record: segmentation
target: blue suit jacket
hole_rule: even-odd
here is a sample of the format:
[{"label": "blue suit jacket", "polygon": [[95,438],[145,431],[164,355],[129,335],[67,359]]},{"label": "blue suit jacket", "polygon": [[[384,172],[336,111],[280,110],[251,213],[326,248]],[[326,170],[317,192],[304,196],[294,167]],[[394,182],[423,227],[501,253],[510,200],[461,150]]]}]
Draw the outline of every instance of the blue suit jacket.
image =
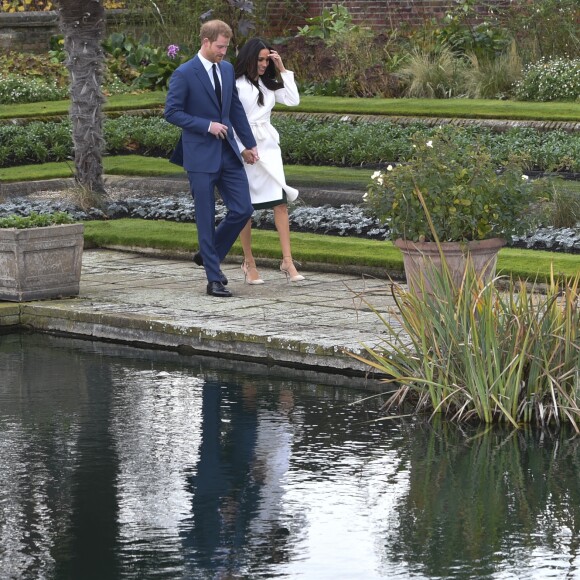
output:
[{"label": "blue suit jacket", "polygon": [[178,144],[170,160],[188,171],[214,173],[220,169],[223,141],[209,133],[208,129],[211,121],[218,122],[228,126],[228,140],[243,164],[233,133],[234,129],[245,147],[249,149],[255,147],[256,143],[237,92],[233,67],[230,62],[222,61],[220,65],[222,84],[222,105],[221,109],[208,74],[197,54],[195,57],[179,66],[172,75],[169,85],[164,114],[166,121],[182,128],[182,134]]}]

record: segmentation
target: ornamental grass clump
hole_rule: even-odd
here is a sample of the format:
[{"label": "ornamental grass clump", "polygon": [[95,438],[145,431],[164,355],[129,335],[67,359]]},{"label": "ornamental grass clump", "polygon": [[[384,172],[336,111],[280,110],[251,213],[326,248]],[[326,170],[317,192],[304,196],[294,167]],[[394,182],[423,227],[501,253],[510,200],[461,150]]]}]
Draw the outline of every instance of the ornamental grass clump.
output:
[{"label": "ornamental grass clump", "polygon": [[499,290],[494,282],[485,284],[468,266],[459,290],[445,270],[430,280],[435,292],[418,295],[397,284],[391,286],[396,305],[393,321],[382,317],[388,337],[375,347],[365,346],[368,356],[354,356],[387,376],[383,382],[394,386],[384,407],[387,412],[428,414],[462,422],[507,423],[517,427],[530,422],[545,426],[568,422],[580,434],[580,276],[559,283],[553,275],[544,293],[534,285],[530,288],[523,282],[507,281],[507,289]]},{"label": "ornamental grass clump", "polygon": [[[488,239],[497,237],[507,239],[514,235],[527,233],[534,225],[538,212],[534,210],[541,197],[541,190],[532,183],[522,170],[525,160],[520,156],[512,155],[502,167],[496,167],[489,147],[478,141],[457,145],[461,141],[455,129],[441,128],[428,139],[418,133],[413,139],[413,153],[408,162],[389,166],[383,171],[376,171],[367,189],[366,201],[370,211],[389,226],[393,239],[399,238],[416,242],[434,241],[447,242],[463,242]],[[426,218],[426,210],[431,217],[434,233]]]}]

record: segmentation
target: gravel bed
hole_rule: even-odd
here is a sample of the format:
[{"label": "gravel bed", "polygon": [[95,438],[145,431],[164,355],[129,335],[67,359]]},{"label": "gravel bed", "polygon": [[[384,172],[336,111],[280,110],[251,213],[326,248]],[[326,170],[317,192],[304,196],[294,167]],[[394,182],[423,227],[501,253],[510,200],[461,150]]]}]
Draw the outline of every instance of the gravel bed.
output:
[{"label": "gravel bed", "polygon": [[[13,214],[24,216],[33,212],[48,213],[64,211],[81,221],[104,219],[135,218],[184,222],[196,222],[193,201],[188,193],[177,193],[160,196],[150,195],[124,188],[108,188],[106,201],[103,209],[92,208],[85,211],[78,204],[73,193],[65,191],[41,191],[21,197],[13,197],[0,204],[0,218]],[[291,231],[344,236],[363,237],[369,239],[389,239],[389,227],[368,215],[361,206],[353,204],[343,204],[339,206],[323,205],[316,207],[297,204],[289,206]],[[580,254],[580,223],[574,228],[561,228],[546,227],[514,239],[507,245],[514,247]],[[272,210],[259,210],[254,213],[253,219],[255,228],[275,230]],[[216,220],[220,221],[224,217],[225,208],[219,201],[216,205]]]}]

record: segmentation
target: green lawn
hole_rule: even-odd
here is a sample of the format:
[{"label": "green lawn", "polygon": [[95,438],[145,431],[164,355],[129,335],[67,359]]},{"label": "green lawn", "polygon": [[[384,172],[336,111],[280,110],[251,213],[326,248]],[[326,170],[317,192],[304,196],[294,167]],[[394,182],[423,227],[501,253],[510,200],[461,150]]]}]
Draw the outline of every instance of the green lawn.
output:
[{"label": "green lawn", "polygon": [[[346,168],[323,166],[285,165],[285,173],[289,183],[298,187],[317,187],[323,189],[348,189],[358,191],[365,191],[374,170],[355,168]],[[157,158],[134,155],[112,156],[104,158],[104,168],[106,174],[119,176],[168,178],[185,177],[184,170],[163,158]],[[42,180],[73,177],[74,171],[73,165],[67,162],[53,162],[49,163],[25,165],[5,168],[0,168],[0,183],[6,183]],[[580,181],[558,179],[554,181],[557,188],[580,192]]]},{"label": "green lawn", "polygon": [[[302,96],[300,106],[290,108],[278,104],[276,110],[284,111],[289,110],[297,112],[355,114],[426,117],[535,120],[542,121],[546,120],[580,122],[580,103],[543,103],[472,99],[393,99]],[[0,119],[25,118],[42,118],[68,114],[70,105],[69,101],[59,101],[27,104],[7,105],[0,105]],[[166,93],[160,91],[137,94],[119,95],[108,97],[104,108],[107,113],[144,109],[152,109],[161,110],[164,105]]]},{"label": "green lawn", "polygon": [[[311,166],[296,166],[286,165],[285,170],[288,181],[297,187],[319,187],[328,189],[339,188],[357,190],[365,190],[373,171],[368,169],[346,168]],[[126,156],[112,156],[104,158],[104,167],[105,173],[111,175],[168,178],[180,176],[185,176],[184,170],[163,158],[156,158],[133,155]],[[53,162],[51,163],[25,165],[0,169],[0,183],[19,182],[72,177],[74,173],[74,167],[68,162]]]},{"label": "green lawn", "polygon": [[[358,238],[299,233],[295,231],[292,235],[293,257],[307,268],[309,263],[324,263],[337,266],[354,264],[374,268],[383,268],[385,272],[403,272],[401,253],[390,242]],[[85,240],[97,246],[121,246],[133,248],[145,247],[166,250],[193,251],[196,247],[197,233],[195,224],[133,219],[85,222]],[[572,276],[578,273],[580,266],[580,255],[504,248],[500,252],[498,262],[498,273],[531,280],[548,280],[551,267],[557,276]],[[255,229],[252,234],[253,252],[257,258],[280,259],[279,241],[276,232]],[[238,240],[229,255],[242,255],[241,246]]]}]

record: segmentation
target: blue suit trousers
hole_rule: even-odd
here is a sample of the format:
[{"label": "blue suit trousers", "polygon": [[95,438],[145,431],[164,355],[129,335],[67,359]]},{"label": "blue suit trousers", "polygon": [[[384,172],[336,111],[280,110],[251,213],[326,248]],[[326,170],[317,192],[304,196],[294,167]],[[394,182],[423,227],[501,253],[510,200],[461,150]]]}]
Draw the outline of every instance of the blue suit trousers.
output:
[{"label": "blue suit trousers", "polygon": [[[195,209],[199,249],[204,262],[208,282],[220,281],[220,265],[234,243],[253,212],[246,173],[238,157],[227,140],[223,140],[222,147],[221,165],[218,171],[214,173],[196,172],[188,171],[188,176]],[[215,190],[216,186],[228,211],[225,218],[215,228]]]}]

